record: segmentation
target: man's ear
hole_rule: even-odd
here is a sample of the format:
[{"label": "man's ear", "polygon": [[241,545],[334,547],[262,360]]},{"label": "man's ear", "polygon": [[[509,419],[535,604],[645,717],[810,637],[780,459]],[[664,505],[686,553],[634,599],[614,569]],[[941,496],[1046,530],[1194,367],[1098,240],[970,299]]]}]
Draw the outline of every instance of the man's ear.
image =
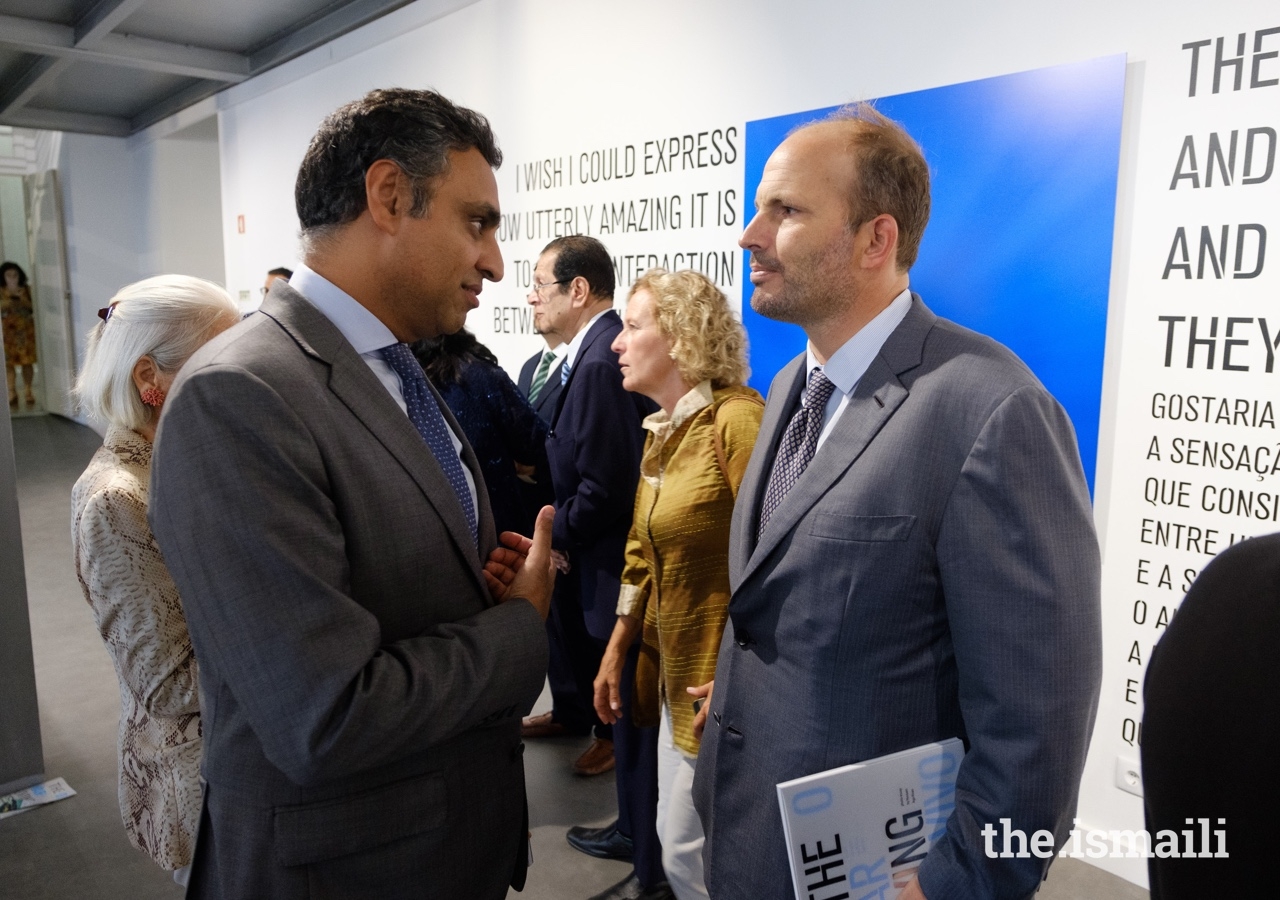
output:
[{"label": "man's ear", "polygon": [[374,162],[366,172],[365,179],[367,208],[373,222],[378,229],[390,234],[397,233],[401,222],[408,212],[412,190],[407,177],[401,168],[390,160],[382,159]]},{"label": "man's ear", "polygon": [[896,259],[899,235],[898,224],[890,214],[881,214],[859,227],[859,236],[865,243],[859,255],[859,263],[863,269],[877,269],[885,266],[896,267]]},{"label": "man's ear", "polygon": [[576,276],[566,286],[571,306],[575,308],[582,308],[592,304],[590,285],[584,277]]}]

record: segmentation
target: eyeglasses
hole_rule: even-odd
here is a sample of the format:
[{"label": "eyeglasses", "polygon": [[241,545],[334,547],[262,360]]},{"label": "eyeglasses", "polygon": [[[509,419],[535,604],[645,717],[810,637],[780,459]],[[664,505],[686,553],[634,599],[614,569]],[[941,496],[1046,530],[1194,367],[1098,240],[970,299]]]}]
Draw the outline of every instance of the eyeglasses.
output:
[{"label": "eyeglasses", "polygon": [[566,279],[545,283],[541,283],[533,282],[532,288],[529,292],[530,295],[537,295],[541,298],[541,290],[548,287],[567,283],[573,279]]}]

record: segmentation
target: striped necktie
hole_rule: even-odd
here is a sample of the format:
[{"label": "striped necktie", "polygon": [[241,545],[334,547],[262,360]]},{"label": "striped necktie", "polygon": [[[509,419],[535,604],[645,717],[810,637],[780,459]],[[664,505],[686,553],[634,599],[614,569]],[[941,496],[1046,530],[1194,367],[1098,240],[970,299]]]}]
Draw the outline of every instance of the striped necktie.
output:
[{"label": "striped necktie", "polygon": [[534,374],[528,394],[528,398],[531,402],[536,400],[545,384],[550,369],[556,358],[554,351],[548,350],[543,355]]}]

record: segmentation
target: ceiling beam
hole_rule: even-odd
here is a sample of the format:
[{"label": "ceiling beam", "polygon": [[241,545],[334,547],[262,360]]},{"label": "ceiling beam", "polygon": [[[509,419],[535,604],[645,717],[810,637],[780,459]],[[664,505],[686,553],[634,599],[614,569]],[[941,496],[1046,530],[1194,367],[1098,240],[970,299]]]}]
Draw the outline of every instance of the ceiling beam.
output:
[{"label": "ceiling beam", "polygon": [[250,71],[249,58],[239,54],[125,35],[105,34],[93,41],[92,46],[78,47],[75,43],[75,27],[5,15],[0,15],[0,44],[26,52],[215,80],[228,83],[237,83],[248,79]]},{"label": "ceiling beam", "polygon": [[409,4],[412,0],[351,0],[329,14],[304,27],[292,30],[284,37],[251,54],[249,58],[251,73],[256,74],[301,55],[396,9]]},{"label": "ceiling beam", "polygon": [[46,130],[75,132],[122,137],[128,136],[131,130],[129,121],[118,117],[58,111],[28,107],[24,107],[0,115],[0,124]]},{"label": "ceiling beam", "polygon": [[114,29],[145,4],[149,0],[102,0],[98,4],[87,12],[74,26],[74,44],[78,47],[91,43],[97,39],[111,33]]},{"label": "ceiling beam", "polygon": [[130,120],[130,133],[134,133],[160,121],[222,90],[226,86],[218,82],[202,81],[189,86],[142,110]]},{"label": "ceiling beam", "polygon": [[50,81],[72,64],[70,60],[51,57],[40,57],[0,93],[0,114],[22,107]]}]

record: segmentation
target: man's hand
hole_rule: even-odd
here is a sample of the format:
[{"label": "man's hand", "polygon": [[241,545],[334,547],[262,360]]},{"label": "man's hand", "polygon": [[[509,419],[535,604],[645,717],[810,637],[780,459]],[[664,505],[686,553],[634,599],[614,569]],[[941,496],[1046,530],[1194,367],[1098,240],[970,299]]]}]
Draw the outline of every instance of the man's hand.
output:
[{"label": "man's hand", "polygon": [[695,698],[706,698],[695,716],[692,724],[694,737],[700,740],[703,734],[711,703],[711,699],[714,687],[714,680],[700,686],[686,688],[688,694]]},{"label": "man's hand", "polygon": [[570,572],[571,566],[567,553],[553,549],[551,552],[552,561],[556,570],[562,574],[566,574]]},{"label": "man's hand", "polygon": [[545,622],[548,615],[556,572],[551,561],[551,531],[555,513],[553,506],[544,506],[538,514],[532,540],[512,532],[505,532],[499,537],[500,545],[494,549],[484,567],[483,574],[491,594],[496,601],[503,602],[513,599],[525,599],[531,603]]},{"label": "man's hand", "polygon": [[905,886],[899,894],[897,900],[928,900],[919,885],[918,879],[913,877],[909,883]]}]

